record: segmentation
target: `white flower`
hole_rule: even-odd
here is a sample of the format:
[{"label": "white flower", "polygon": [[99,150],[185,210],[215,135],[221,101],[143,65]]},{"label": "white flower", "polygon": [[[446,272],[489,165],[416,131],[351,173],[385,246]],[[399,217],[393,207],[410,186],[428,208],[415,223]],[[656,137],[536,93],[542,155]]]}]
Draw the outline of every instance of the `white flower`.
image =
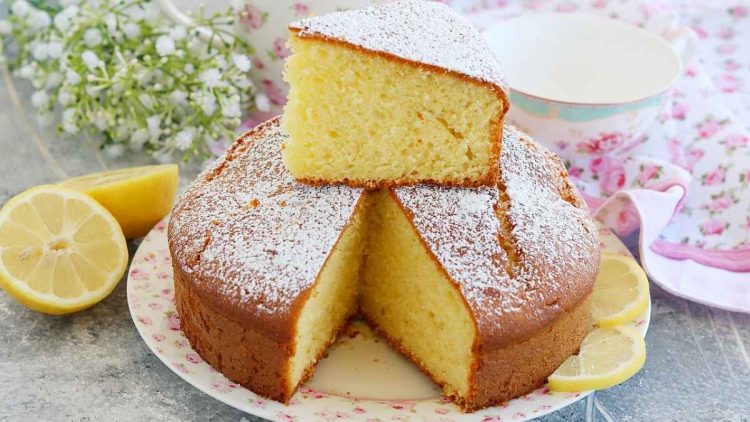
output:
[{"label": "white flower", "polygon": [[215,68],[211,68],[202,72],[199,76],[199,80],[203,83],[206,88],[214,88],[220,85],[222,76],[219,70]]},{"label": "white flower", "polygon": [[124,153],[124,149],[123,145],[119,144],[111,144],[107,146],[104,149],[105,154],[112,158],[116,158],[121,157]]},{"label": "white flower", "polygon": [[124,25],[123,25],[122,29],[126,37],[131,39],[136,38],[140,35],[140,28],[137,24],[132,22],[129,22]]},{"label": "white flower", "polygon": [[176,105],[180,105],[182,106],[186,105],[187,94],[183,91],[179,90],[176,90],[171,93],[170,92],[169,98],[172,103]]},{"label": "white flower", "polygon": [[58,94],[58,101],[60,105],[65,106],[69,105],[75,98],[75,96],[68,90],[62,89]]},{"label": "white flower", "polygon": [[192,145],[194,136],[194,128],[187,128],[177,133],[174,139],[175,146],[178,150],[183,151],[187,150]]},{"label": "white flower", "polygon": [[110,120],[109,116],[105,113],[101,111],[98,111],[94,119],[94,124],[99,130],[104,131],[108,126],[109,120]]},{"label": "white flower", "polygon": [[23,78],[28,79],[32,78],[34,74],[34,68],[30,65],[25,65],[18,70],[18,73],[19,77]]},{"label": "white flower", "polygon": [[10,33],[12,29],[11,23],[6,20],[0,20],[0,35],[6,35]]},{"label": "white flower", "polygon": [[67,108],[62,113],[62,127],[63,131],[69,134],[74,134],[78,132],[78,129],[76,119],[76,110],[72,108]]},{"label": "white flower", "polygon": [[101,34],[99,30],[95,28],[90,28],[85,31],[84,35],[83,40],[86,45],[90,47],[95,47],[101,44],[102,40]]},{"label": "white flower", "polygon": [[71,69],[67,69],[65,77],[67,83],[71,85],[77,85],[81,80],[81,79],[80,75]]},{"label": "white flower", "polygon": [[193,65],[189,63],[184,66],[183,71],[187,74],[192,74],[195,70]]},{"label": "white flower", "polygon": [[249,91],[253,91],[254,89],[254,85],[250,79],[246,77],[245,77],[236,81],[236,85],[240,88]]},{"label": "white flower", "polygon": [[213,115],[216,109],[216,102],[213,96],[205,96],[201,102],[200,105],[204,113],[208,116],[209,116]]},{"label": "white flower", "polygon": [[268,112],[270,109],[270,103],[269,99],[267,95],[262,93],[258,93],[255,97],[255,104],[257,109],[262,112]]},{"label": "white flower", "polygon": [[62,43],[58,41],[52,41],[47,44],[47,53],[50,58],[58,59],[62,57],[64,47]]},{"label": "white flower", "polygon": [[153,109],[153,102],[150,96],[145,93],[141,93],[138,97],[138,99],[140,102],[146,109],[151,110]]},{"label": "white flower", "polygon": [[26,1],[22,0],[17,0],[12,3],[11,8],[12,13],[20,17],[24,17],[28,15],[31,10],[30,5]]},{"label": "white flower", "polygon": [[74,5],[80,2],[80,0],[61,0],[60,3],[61,5],[65,7],[66,6]]},{"label": "white flower", "polygon": [[81,57],[85,65],[90,71],[94,71],[98,67],[103,65],[103,63],[94,52],[90,50],[87,50],[82,53]]},{"label": "white flower", "polygon": [[246,55],[242,54],[235,54],[232,58],[234,65],[242,72],[247,72],[251,67],[251,63],[249,59]]},{"label": "white flower", "polygon": [[46,108],[49,104],[49,98],[47,92],[43,90],[40,90],[33,93],[30,98],[32,104],[35,108],[40,109]]},{"label": "white flower", "polygon": [[152,115],[146,119],[148,131],[152,139],[153,138],[158,138],[161,132],[160,127],[161,121],[161,117],[158,115]]},{"label": "white flower", "polygon": [[70,27],[72,20],[79,12],[79,8],[75,5],[69,5],[56,15],[55,16],[53,21],[56,28],[62,33],[66,33]]},{"label": "white flower", "polygon": [[216,101],[214,95],[208,92],[199,92],[190,96],[198,103],[205,115],[210,116],[215,112],[217,106]]},{"label": "white flower", "polygon": [[175,52],[175,45],[173,39],[167,36],[160,36],[156,42],[156,50],[159,55],[163,57],[170,55]]},{"label": "white flower", "polygon": [[181,25],[178,25],[169,30],[169,36],[172,40],[177,41],[179,41],[183,39],[187,36],[187,31],[185,27]]},{"label": "white flower", "polygon": [[40,30],[46,28],[50,25],[51,21],[50,16],[45,12],[40,10],[36,10],[29,14],[29,24],[33,30]]},{"label": "white flower", "polygon": [[142,128],[135,131],[132,135],[130,141],[132,146],[137,149],[141,149],[143,145],[147,142],[150,136],[148,131]]},{"label": "white flower", "polygon": [[48,89],[55,88],[59,86],[63,81],[63,77],[61,73],[54,71],[49,74],[46,81],[45,86]]},{"label": "white flower", "polygon": [[149,84],[152,79],[153,74],[150,70],[146,68],[142,68],[136,72],[136,78],[138,81],[140,85],[144,86]]},{"label": "white flower", "polygon": [[115,32],[117,28],[117,20],[116,16],[111,13],[105,15],[103,19],[108,31],[111,33]]},{"label": "white flower", "polygon": [[36,42],[32,47],[32,55],[35,60],[42,61],[47,59],[49,53],[47,44],[43,42]]},{"label": "white flower", "polygon": [[224,116],[224,117],[231,118],[235,118],[240,116],[241,114],[241,109],[239,103],[230,103],[223,107],[222,112]]}]

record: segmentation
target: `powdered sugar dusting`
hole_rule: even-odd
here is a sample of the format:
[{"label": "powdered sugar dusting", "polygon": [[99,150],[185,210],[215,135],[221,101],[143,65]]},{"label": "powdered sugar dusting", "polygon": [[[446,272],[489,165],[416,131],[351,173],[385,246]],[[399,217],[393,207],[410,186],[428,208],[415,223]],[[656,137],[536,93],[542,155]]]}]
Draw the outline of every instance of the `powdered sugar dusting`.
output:
[{"label": "powdered sugar dusting", "polygon": [[[564,169],[557,158],[513,128],[505,127],[501,157],[499,186],[470,189],[418,186],[398,188],[395,192],[405,208],[411,212],[415,227],[446,271],[459,284],[465,298],[474,311],[485,339],[498,344],[541,326],[578,303],[591,290],[598,268],[598,234],[582,201],[567,201],[564,194],[570,186],[563,175]],[[509,219],[511,233],[505,233],[497,212]],[[509,259],[501,244],[502,239],[513,248],[514,260]]]},{"label": "powdered sugar dusting", "polygon": [[447,6],[438,2],[418,0],[404,0],[379,6],[362,9],[338,12],[300,20],[291,24],[290,29],[298,31],[299,37],[321,37],[339,40],[363,49],[389,54],[410,61],[435,66],[502,87],[504,86],[503,73],[495,56],[479,33],[468,20]]},{"label": "powdered sugar dusting", "polygon": [[286,137],[277,118],[262,125],[240,138],[224,157],[199,177],[177,204],[170,223],[170,246],[177,263],[183,270],[189,272],[198,289],[217,297],[238,313],[262,316],[283,316],[302,293],[311,287],[332,248],[348,222],[362,193],[361,189],[338,186],[311,187],[297,183],[284,167],[281,158],[281,144]]}]

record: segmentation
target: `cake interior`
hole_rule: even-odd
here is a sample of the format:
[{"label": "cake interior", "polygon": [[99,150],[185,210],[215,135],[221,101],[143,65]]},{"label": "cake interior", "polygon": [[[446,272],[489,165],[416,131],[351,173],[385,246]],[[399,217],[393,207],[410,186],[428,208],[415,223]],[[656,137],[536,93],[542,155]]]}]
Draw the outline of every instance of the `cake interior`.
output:
[{"label": "cake interior", "polygon": [[358,309],[368,323],[432,377],[451,397],[466,397],[469,392],[469,378],[473,361],[472,352],[476,330],[466,304],[456,287],[443,273],[424,248],[417,234],[401,208],[388,191],[379,191],[369,196],[367,207],[360,205],[350,224],[344,231],[320,273],[318,280],[302,310],[297,323],[297,334],[289,379],[291,392],[311,374],[317,361],[347,321]]},{"label": "cake interior", "polygon": [[504,104],[499,94],[478,83],[467,83],[466,79],[387,59],[375,54],[365,54],[345,44],[291,35],[290,43],[293,54],[286,62],[285,78],[292,88],[284,111],[283,124],[290,137],[282,153],[287,168],[296,178],[311,181],[345,181],[361,185],[396,179],[401,182],[430,180],[456,184],[470,181],[486,181],[493,164],[493,144],[499,142]]},{"label": "cake interior", "polygon": [[400,206],[389,192],[381,191],[376,194],[368,218],[372,228],[369,232],[368,249],[362,273],[360,292],[360,311],[369,323],[441,385],[449,396],[467,397],[469,393],[469,380],[473,359],[472,349],[476,334],[476,329],[466,303],[453,282],[447,278],[427,251]]},{"label": "cake interior", "polygon": [[361,260],[364,250],[366,219],[364,213],[364,206],[361,200],[347,228],[343,231],[320,272],[317,281],[301,311],[297,323],[294,354],[291,361],[289,376],[290,387],[288,391],[292,391],[311,374],[317,361],[325,351],[328,345],[334,341],[338,332],[346,324],[349,317],[356,313],[357,305],[358,282]]}]

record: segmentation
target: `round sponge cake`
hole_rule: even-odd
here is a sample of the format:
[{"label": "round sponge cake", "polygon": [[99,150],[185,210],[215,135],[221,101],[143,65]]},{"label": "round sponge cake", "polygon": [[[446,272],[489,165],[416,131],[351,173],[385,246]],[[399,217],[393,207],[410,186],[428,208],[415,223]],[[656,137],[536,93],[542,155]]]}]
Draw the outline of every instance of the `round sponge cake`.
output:
[{"label": "round sponge cake", "polygon": [[297,183],[282,165],[281,144],[287,139],[276,118],[243,135],[216,164],[202,174],[179,200],[169,225],[169,244],[173,259],[177,307],[185,334],[200,355],[229,378],[262,395],[285,402],[312,373],[315,364],[350,316],[359,314],[443,388],[446,394],[467,412],[505,401],[538,387],[567,357],[576,352],[589,328],[590,298],[599,262],[599,238],[583,201],[572,187],[558,158],[511,127],[505,127],[496,185],[471,189],[419,185],[372,191],[342,186],[313,187]]}]

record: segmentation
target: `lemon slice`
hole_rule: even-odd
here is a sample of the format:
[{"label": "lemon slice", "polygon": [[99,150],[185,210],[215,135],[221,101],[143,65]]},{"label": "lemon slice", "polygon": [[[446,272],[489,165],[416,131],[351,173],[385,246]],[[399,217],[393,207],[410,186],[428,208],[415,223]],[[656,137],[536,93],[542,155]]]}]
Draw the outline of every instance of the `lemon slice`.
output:
[{"label": "lemon slice", "polygon": [[598,276],[594,287],[592,305],[592,321],[594,325],[601,327],[611,327],[627,323],[635,319],[647,309],[649,301],[649,283],[646,275],[636,261],[628,257],[617,255],[603,255]]},{"label": "lemon slice", "polygon": [[549,378],[549,389],[556,391],[568,392],[583,391],[607,388],[626,381],[640,370],[645,363],[646,353],[646,345],[640,334],[631,328],[622,326],[607,328],[597,328],[590,332],[584,340],[580,348],[579,354],[568,358]]},{"label": "lemon slice", "polygon": [[6,292],[26,306],[37,311],[52,314],[66,314],[89,307],[99,302],[111,292],[121,278],[127,266],[128,254],[126,242],[120,227],[111,214],[91,197],[76,191],[49,185],[30,189],[11,199],[0,211],[0,284]]},{"label": "lemon slice", "polygon": [[158,165],[156,166],[135,167],[86,175],[66,180],[60,183],[60,186],[81,191],[91,196],[111,212],[120,225],[126,238],[130,239],[145,236],[153,226],[157,223],[170,211],[176,195],[178,186],[178,165]]}]

